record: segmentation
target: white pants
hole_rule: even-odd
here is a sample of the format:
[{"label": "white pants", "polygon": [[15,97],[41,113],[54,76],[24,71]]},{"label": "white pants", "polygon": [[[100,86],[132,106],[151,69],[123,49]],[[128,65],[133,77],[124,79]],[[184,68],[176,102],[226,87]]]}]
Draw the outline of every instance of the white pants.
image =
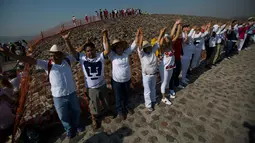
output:
[{"label": "white pants", "polygon": [[196,47],[195,50],[194,56],[191,63],[191,68],[195,68],[199,66],[201,57],[202,49],[202,47]]},{"label": "white pants", "polygon": [[186,77],[187,72],[190,65],[190,61],[192,57],[192,55],[194,52],[194,45],[186,45],[188,46],[184,46],[183,51],[183,55],[181,60],[182,64],[182,79],[183,81]]},{"label": "white pants", "polygon": [[245,39],[244,41],[244,39],[240,39],[238,45],[238,51],[241,51],[244,44]]},{"label": "white pants", "polygon": [[169,87],[169,83],[172,76],[173,70],[174,69],[166,70],[165,71],[164,66],[159,66],[159,70],[161,79],[161,93],[164,94],[165,94],[165,89],[168,89]]},{"label": "white pants", "polygon": [[144,93],[145,107],[147,108],[151,108],[152,106],[152,102],[156,102],[156,80],[157,76],[155,75],[147,75],[143,74],[143,79]]}]

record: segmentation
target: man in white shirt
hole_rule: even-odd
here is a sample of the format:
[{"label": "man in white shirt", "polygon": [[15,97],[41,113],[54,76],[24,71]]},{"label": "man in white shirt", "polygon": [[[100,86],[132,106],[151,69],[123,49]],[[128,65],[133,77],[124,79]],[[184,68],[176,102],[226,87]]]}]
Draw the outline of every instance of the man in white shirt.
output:
[{"label": "man in white shirt", "polygon": [[85,78],[85,85],[87,89],[87,92],[89,100],[89,104],[90,112],[92,116],[92,127],[97,130],[99,124],[98,123],[96,118],[100,113],[101,110],[100,101],[101,100],[104,107],[111,115],[115,114],[111,112],[108,100],[109,100],[106,84],[104,74],[104,61],[107,57],[110,51],[109,46],[106,42],[107,41],[108,41],[107,37],[108,33],[105,29],[103,32],[103,41],[105,49],[104,52],[100,53],[101,54],[96,54],[96,49],[94,44],[90,42],[86,43],[83,47],[85,51],[85,55],[84,53],[78,53],[73,47],[70,43],[69,38],[69,33],[64,35],[64,33],[62,36],[66,43],[70,51],[77,60],[82,66],[83,71]]},{"label": "man in white shirt", "polygon": [[76,21],[76,19],[74,15],[72,18],[72,21],[75,27],[77,26]]},{"label": "man in white shirt", "polygon": [[[31,65],[36,65],[40,67],[45,70],[48,75],[51,86],[51,90],[53,97],[54,105],[56,109],[58,115],[67,133],[67,137],[70,138],[74,137],[76,135],[76,131],[81,132],[85,130],[79,126],[80,110],[78,99],[76,95],[76,91],[75,84],[72,74],[71,66],[68,64],[71,62],[76,62],[75,58],[70,56],[66,57],[61,48],[54,44],[49,51],[51,55],[52,59],[47,61],[45,60],[38,60],[31,57],[25,56],[21,56],[15,55],[6,50],[7,49],[0,48],[0,52],[4,53],[6,55]],[[73,114],[70,119],[70,113]]]}]

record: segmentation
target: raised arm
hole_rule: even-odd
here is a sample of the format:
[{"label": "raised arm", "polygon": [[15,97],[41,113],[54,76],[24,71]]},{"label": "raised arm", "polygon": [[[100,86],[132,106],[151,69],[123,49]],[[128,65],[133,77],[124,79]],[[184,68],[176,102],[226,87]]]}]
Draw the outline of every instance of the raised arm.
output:
[{"label": "raised arm", "polygon": [[193,34],[196,27],[195,25],[190,31],[188,35],[188,37],[191,37]]},{"label": "raised arm", "polygon": [[[176,21],[175,25],[179,25],[177,26],[177,32],[176,33],[173,33],[173,35],[171,36],[172,42],[176,41],[180,37],[180,33],[181,33],[181,25],[180,25],[181,24],[181,19],[180,19]],[[176,26],[175,27],[173,26],[172,30],[174,30],[174,32],[175,32]],[[175,35],[175,36],[174,36]]]},{"label": "raised arm", "polygon": [[111,51],[108,37],[108,31],[107,30],[103,30],[102,34],[103,36],[103,41],[104,51],[104,55],[105,57],[108,56]]},{"label": "raised arm", "polygon": [[178,19],[173,26],[170,33],[170,36],[172,39],[175,33],[175,29],[176,31],[177,26],[181,21],[182,20]]},{"label": "raised arm", "polygon": [[70,32],[69,32],[66,34],[65,35],[63,31],[61,31],[61,35],[65,42],[67,47],[68,47],[69,51],[73,56],[74,57],[77,59],[78,59],[78,53],[73,47],[71,44],[70,39],[69,41]]},{"label": "raised arm", "polygon": [[139,42],[138,47],[138,51],[141,51],[142,50],[143,40],[143,32],[141,28],[140,27],[140,32],[139,39],[138,44]]},{"label": "raised arm", "polygon": [[37,64],[37,60],[31,57],[27,56],[19,56],[14,54],[10,52],[9,51],[8,49],[4,48],[0,48],[0,52],[7,56],[11,57],[17,60],[21,61],[25,63],[27,63],[31,65],[36,65]]}]

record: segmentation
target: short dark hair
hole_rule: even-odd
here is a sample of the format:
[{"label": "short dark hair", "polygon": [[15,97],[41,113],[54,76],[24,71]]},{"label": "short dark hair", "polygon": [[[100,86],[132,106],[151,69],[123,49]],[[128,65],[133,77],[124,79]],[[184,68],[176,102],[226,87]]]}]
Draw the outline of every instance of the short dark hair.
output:
[{"label": "short dark hair", "polygon": [[83,47],[83,50],[87,51],[86,50],[87,47],[92,47],[90,48],[95,49],[95,47],[94,43],[90,42],[86,43]]},{"label": "short dark hair", "polygon": [[188,24],[186,24],[182,26],[182,30],[183,29],[187,27],[190,27],[190,25]]}]

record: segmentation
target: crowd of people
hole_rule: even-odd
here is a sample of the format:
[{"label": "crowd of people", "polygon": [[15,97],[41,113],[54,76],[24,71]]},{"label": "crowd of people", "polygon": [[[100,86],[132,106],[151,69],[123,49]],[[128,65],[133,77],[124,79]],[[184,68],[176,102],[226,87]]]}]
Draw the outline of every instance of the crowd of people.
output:
[{"label": "crowd of people", "polygon": [[[99,11],[95,11],[97,19],[99,20],[110,19],[121,17],[124,17],[134,15],[141,15],[142,13],[141,9],[128,8],[126,9],[118,9],[120,10],[115,9],[111,11],[108,11],[106,8],[105,10],[99,9]],[[74,26],[78,26],[77,21],[75,16],[72,17],[72,21],[74,25]],[[87,15],[86,14],[84,18],[85,22],[85,23],[89,23],[90,21],[90,17]],[[147,14],[147,12],[144,13]]]},{"label": "crowd of people", "polygon": [[[53,45],[49,52],[52,57],[48,60],[44,60],[36,59],[30,56],[24,56],[11,52],[7,47],[1,47],[0,52],[7,56],[29,64],[39,66],[47,72],[51,86],[51,90],[55,107],[58,115],[67,133],[67,137],[71,138],[75,136],[77,132],[83,132],[84,128],[80,124],[80,108],[76,92],[75,81],[72,74],[72,69],[70,65],[77,62],[81,63],[85,79],[85,84],[89,101],[89,106],[92,117],[92,127],[95,129],[99,127],[98,117],[101,113],[101,104],[107,112],[107,116],[114,118],[116,116],[122,120],[126,119],[128,114],[135,114],[131,103],[130,94],[131,72],[129,60],[131,54],[137,51],[141,62],[142,71],[142,79],[144,90],[145,105],[148,110],[153,112],[155,106],[161,102],[168,105],[172,104],[171,99],[175,98],[175,91],[179,88],[183,89],[189,82],[189,74],[201,64],[201,57],[202,53],[206,53],[206,68],[210,68],[217,65],[222,49],[225,49],[225,58],[230,59],[233,52],[239,52],[246,47],[253,41],[254,43],[255,26],[254,19],[249,19],[247,22],[239,23],[235,20],[225,24],[213,24],[209,23],[205,24],[200,27],[196,26],[191,27],[189,24],[183,24],[181,18],[175,22],[169,33],[167,32],[168,26],[160,29],[158,37],[154,37],[146,40],[143,38],[144,34],[142,28],[138,29],[131,45],[120,39],[114,39],[111,45],[107,29],[102,31],[102,40],[104,51],[97,53],[94,43],[91,40],[82,46],[82,52],[78,52],[71,44],[69,38],[71,34],[61,30],[61,34],[71,55],[67,55],[59,45]],[[104,73],[104,60],[109,59],[112,63],[112,80],[111,82],[115,98],[115,110],[110,108],[109,101]],[[158,71],[160,73],[161,83],[160,90],[162,97],[159,101],[156,92],[156,80]],[[7,128],[1,125],[1,130]],[[181,72],[181,80],[178,79]]]}]

